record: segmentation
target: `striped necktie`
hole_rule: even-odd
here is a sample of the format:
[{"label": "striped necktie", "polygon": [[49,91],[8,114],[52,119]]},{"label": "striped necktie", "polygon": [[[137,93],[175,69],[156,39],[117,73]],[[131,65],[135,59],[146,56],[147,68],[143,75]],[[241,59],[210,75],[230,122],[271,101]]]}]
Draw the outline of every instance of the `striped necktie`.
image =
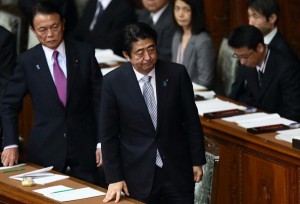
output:
[{"label": "striped necktie", "polygon": [[[148,110],[149,113],[151,117],[153,125],[154,125],[155,129],[157,128],[157,106],[155,101],[154,92],[153,88],[150,82],[151,80],[151,76],[145,76],[141,79],[144,83],[143,88],[143,94]],[[156,158],[156,165],[160,167],[164,166],[163,165],[163,163],[158,150],[157,149]]]}]

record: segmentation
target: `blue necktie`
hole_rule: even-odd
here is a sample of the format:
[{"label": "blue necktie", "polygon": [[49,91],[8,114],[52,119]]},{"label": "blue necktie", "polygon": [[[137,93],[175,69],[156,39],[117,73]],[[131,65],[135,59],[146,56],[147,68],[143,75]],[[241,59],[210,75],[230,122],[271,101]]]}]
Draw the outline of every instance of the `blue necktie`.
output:
[{"label": "blue necktie", "polygon": [[[154,91],[152,86],[150,82],[151,80],[151,76],[145,76],[141,79],[144,83],[142,90],[143,88],[143,94],[148,110],[149,113],[151,117],[153,125],[154,125],[155,129],[157,128],[157,108],[154,95]],[[156,158],[156,165],[160,167],[164,166],[163,165],[163,163],[158,150],[157,149]]]}]

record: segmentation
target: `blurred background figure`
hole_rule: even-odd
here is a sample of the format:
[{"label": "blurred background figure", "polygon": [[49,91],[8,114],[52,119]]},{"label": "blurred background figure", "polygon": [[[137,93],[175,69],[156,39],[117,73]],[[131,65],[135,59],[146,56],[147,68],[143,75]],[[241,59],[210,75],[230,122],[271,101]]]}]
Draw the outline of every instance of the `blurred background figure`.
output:
[{"label": "blurred background figure", "polygon": [[83,14],[79,21],[74,30],[69,37],[77,40],[86,42],[91,44],[94,48],[107,49],[112,49],[115,54],[122,56],[122,52],[121,31],[124,26],[131,23],[136,22],[136,18],[135,9],[127,0],[90,0],[87,4]]},{"label": "blurred background figure", "polygon": [[172,37],[175,31],[175,27],[172,19],[173,13],[172,9],[172,5],[170,4],[170,0],[142,0],[143,5],[144,9],[138,11],[138,21],[146,23],[150,25],[155,29],[158,34],[158,40],[157,44],[158,56],[159,59],[168,60],[170,61],[172,56],[171,45],[172,41]]},{"label": "blurred background figure", "polygon": [[216,56],[215,51],[212,40],[205,27],[204,10],[203,0],[175,0],[173,4],[174,12],[174,19],[177,29],[173,37],[172,46],[172,61],[185,65],[192,81],[208,88],[212,88],[215,72]]}]

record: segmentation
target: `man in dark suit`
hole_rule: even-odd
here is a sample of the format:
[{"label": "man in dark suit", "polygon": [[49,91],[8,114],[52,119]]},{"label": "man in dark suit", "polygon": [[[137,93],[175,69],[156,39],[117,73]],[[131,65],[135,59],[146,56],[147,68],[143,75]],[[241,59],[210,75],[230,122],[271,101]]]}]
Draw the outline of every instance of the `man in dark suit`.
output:
[{"label": "man in dark suit", "polygon": [[172,48],[172,38],[175,32],[175,26],[173,20],[173,10],[169,0],[142,0],[144,8],[138,12],[138,21],[146,23],[154,28],[158,34],[158,40],[157,44],[158,56],[159,59],[171,61],[172,53],[171,46]]},{"label": "man in dark suit", "polygon": [[24,95],[28,93],[32,100],[35,121],[29,140],[27,151],[28,161],[44,166],[54,166],[54,170],[64,172],[69,167],[72,176],[94,183],[98,183],[97,165],[101,165],[101,149],[96,147],[100,141],[99,130],[101,87],[102,76],[95,58],[93,48],[87,44],[64,40],[63,35],[64,28],[63,19],[58,8],[50,2],[45,2],[34,5],[31,25],[34,33],[41,43],[20,55],[13,75],[7,87],[6,93],[3,99],[2,117],[3,121],[3,142],[4,150],[1,156],[2,162],[5,166],[17,163],[18,159],[18,114],[21,108]]},{"label": "man in dark suit", "polygon": [[[277,24],[279,16],[279,5],[277,0],[249,0],[247,4],[248,12],[249,25],[252,25],[256,27],[263,33],[264,37],[264,42],[268,47],[276,49],[285,54],[295,58],[298,60],[296,55],[277,28]],[[237,72],[236,79],[232,86],[232,90],[230,96],[230,98],[237,100],[242,100],[246,92],[245,87],[245,76],[243,76],[244,70],[240,67]]]},{"label": "man in dark suit", "polygon": [[[82,41],[90,43],[94,48],[107,49],[112,49],[115,54],[122,55],[121,29],[126,25],[131,23],[136,22],[136,17],[134,7],[126,0],[90,0],[87,4],[85,10],[76,27],[74,31],[69,37]],[[101,6],[103,8],[97,10],[97,5]]]},{"label": "man in dark suit", "polygon": [[291,56],[265,45],[262,33],[256,27],[249,25],[245,25],[237,28],[232,32],[228,40],[228,44],[234,49],[234,57],[239,59],[243,69],[245,78],[246,90],[245,97],[241,101],[248,104],[269,112],[278,113],[283,117],[300,122],[300,85],[299,81],[300,77],[300,66],[298,60]]},{"label": "man in dark suit", "polygon": [[[194,203],[194,182],[199,182],[202,177],[202,167],[205,163],[203,133],[194,99],[192,84],[185,67],[181,65],[169,62],[157,60],[156,42],[157,34],[154,29],[144,23],[135,23],[124,28],[123,35],[124,49],[123,54],[130,62],[108,74],[103,78],[101,111],[101,131],[104,169],[109,186],[104,203],[116,198],[117,203],[120,198],[121,189],[125,191],[126,195],[144,202],[158,204],[162,198],[168,203]],[[151,81],[145,81],[147,77]]]},{"label": "man in dark suit", "polygon": [[[2,100],[6,86],[12,74],[15,67],[17,54],[16,53],[16,42],[14,37],[12,33],[5,29],[4,27],[0,26],[0,76],[0,111],[2,107]],[[1,131],[0,138],[0,144],[2,144],[2,133],[1,128],[2,130],[1,119],[1,115],[0,118],[0,133]]]}]

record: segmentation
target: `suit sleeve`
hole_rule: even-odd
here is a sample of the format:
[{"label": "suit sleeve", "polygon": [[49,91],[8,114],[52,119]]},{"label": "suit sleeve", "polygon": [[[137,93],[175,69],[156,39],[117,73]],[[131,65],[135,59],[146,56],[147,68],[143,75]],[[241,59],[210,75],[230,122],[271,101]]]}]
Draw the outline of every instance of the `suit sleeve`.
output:
[{"label": "suit sleeve", "polygon": [[119,124],[120,122],[118,109],[116,100],[114,96],[113,90],[110,85],[109,81],[105,76],[103,79],[102,92],[101,115],[101,124],[102,146],[102,151],[103,155],[104,167],[106,178],[108,183],[114,183],[125,179],[122,170],[121,158],[120,154],[119,145]]},{"label": "suit sleeve", "polygon": [[187,138],[189,142],[190,149],[193,165],[196,166],[204,165],[206,163],[205,154],[204,140],[204,136],[197,108],[195,103],[193,89],[192,84],[186,69],[183,69],[183,73],[181,77],[181,102],[183,111],[184,126]]},{"label": "suit sleeve", "polygon": [[2,116],[3,134],[3,147],[14,144],[18,144],[18,115],[22,107],[23,102],[23,98],[27,92],[27,84],[24,71],[22,65],[19,60],[15,69],[12,77],[8,84],[7,83],[7,88],[3,98],[2,108],[1,112]]}]

